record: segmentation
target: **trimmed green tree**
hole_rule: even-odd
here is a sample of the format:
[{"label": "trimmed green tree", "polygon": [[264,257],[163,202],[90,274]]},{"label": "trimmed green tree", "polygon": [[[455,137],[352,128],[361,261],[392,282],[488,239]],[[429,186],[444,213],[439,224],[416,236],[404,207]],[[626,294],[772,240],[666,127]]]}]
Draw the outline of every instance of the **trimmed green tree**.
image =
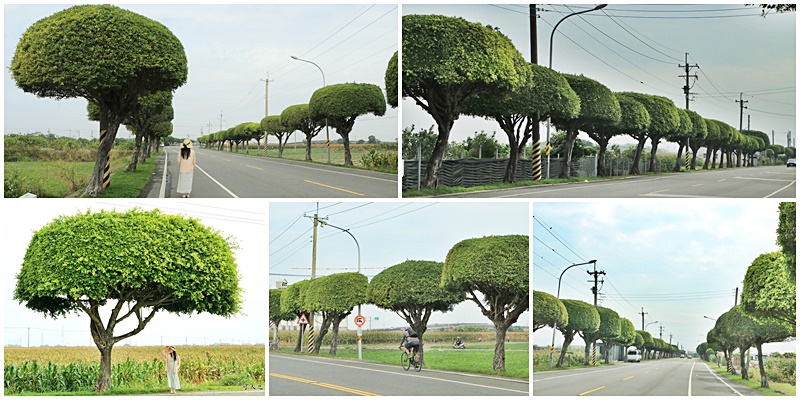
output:
[{"label": "trimmed green tree", "polygon": [[[676,130],[680,123],[680,119],[675,106],[670,100],[664,97],[632,92],[625,92],[630,96],[643,105],[647,111],[650,117],[650,125],[645,132],[634,135],[630,133],[628,134],[638,141],[636,151],[630,172],[631,175],[640,174],[639,163],[643,149],[647,139],[650,138],[653,143],[653,147],[656,147],[661,138],[668,133]],[[655,164],[651,157],[650,168],[654,168]],[[655,155],[651,149],[651,155]]]},{"label": "trimmed green tree", "polygon": [[609,174],[605,167],[605,157],[608,144],[611,139],[615,136],[624,134],[628,134],[634,137],[645,134],[650,124],[650,118],[649,114],[643,105],[626,93],[622,92],[613,93],[620,106],[621,116],[618,121],[607,121],[594,124],[587,132],[590,138],[594,140],[598,145],[599,149],[597,162],[598,176],[608,176]]},{"label": "trimmed green tree", "polygon": [[609,364],[609,350],[611,345],[619,336],[621,331],[620,324],[620,319],[618,313],[608,308],[597,306],[595,307],[601,320],[597,331],[579,331],[579,335],[583,338],[586,344],[584,351],[585,355],[584,365],[591,365],[590,355],[591,349],[595,344],[597,340],[602,340],[606,348],[606,363]]},{"label": "trimmed green tree", "polygon": [[780,247],[787,261],[786,265],[790,277],[790,281],[795,281],[796,277],[796,202],[782,202],[779,206],[779,224],[777,230],[777,238],[776,242]]},{"label": "trimmed green tree", "polygon": [[[156,130],[164,130],[163,122],[170,122],[174,117],[174,110],[172,106],[173,93],[167,90],[150,93],[140,96],[128,115],[123,122],[135,135],[135,145],[127,171],[135,171],[138,163],[144,161],[144,157],[139,157],[141,152],[142,142],[144,138],[150,138],[154,136]],[[96,103],[88,103],[95,107]]]},{"label": "trimmed green tree", "polygon": [[790,274],[786,266],[786,259],[782,252],[773,252],[759,255],[749,266],[745,275],[741,302],[747,312],[758,317],[774,318],[790,326],[796,326],[796,281],[790,278]]},{"label": "trimmed green tree", "polygon": [[637,334],[639,334],[642,338],[642,343],[636,346],[642,350],[642,359],[648,359],[648,352],[652,350],[654,343],[652,335],[648,332],[644,330],[636,330]]},{"label": "trimmed green tree", "polygon": [[568,321],[568,313],[563,303],[558,299],[548,293],[535,290],[531,292],[532,298],[532,302],[533,324],[531,332],[535,332],[540,329],[546,326],[554,327],[567,325]]},{"label": "trimmed green tree", "polygon": [[278,140],[278,158],[282,158],[282,154],[286,144],[293,130],[282,123],[280,115],[273,116],[268,116],[263,118],[260,123],[260,127],[265,133],[265,148],[264,155],[266,156],[267,152],[266,147],[266,136],[271,135],[275,136]]},{"label": "trimmed green tree", "polygon": [[[14,293],[14,299],[32,310],[53,318],[83,312],[89,317],[91,335],[100,353],[100,368],[94,390],[102,392],[111,388],[111,354],[114,344],[141,332],[159,310],[177,314],[208,313],[227,317],[238,313],[241,301],[236,262],[231,249],[235,244],[226,240],[216,230],[203,226],[198,220],[151,211],[135,209],[124,213],[103,211],[59,217],[35,232],[27,249]],[[135,317],[135,327],[127,333],[115,335],[115,326],[130,317]],[[104,322],[101,312],[109,318]]]},{"label": "trimmed green tree", "polygon": [[306,138],[306,151],[305,160],[312,161],[311,152],[311,141],[320,131],[325,126],[322,122],[311,117],[308,104],[299,104],[288,107],[281,112],[281,123],[293,132],[297,130],[303,132]]},{"label": "trimmed green tree", "polygon": [[[283,290],[281,297],[281,312],[293,315],[299,317],[302,313],[306,312],[309,318],[311,315],[310,310],[305,307],[305,299],[306,291],[310,280],[303,280],[287,286],[287,288]],[[305,329],[305,325],[300,325],[300,329],[298,331],[298,339],[295,347],[294,352],[300,352],[302,348],[302,340]]]},{"label": "trimmed green tree", "polygon": [[[624,348],[626,354],[628,346],[634,345],[636,341],[637,335],[634,324],[629,319],[620,317],[620,333],[618,337],[613,342],[620,345]],[[606,361],[608,364],[608,357]]]},{"label": "trimmed green tree", "polygon": [[398,92],[398,52],[395,52],[388,62],[387,68],[385,74],[385,86],[387,102],[393,108],[397,108],[399,99]]},{"label": "trimmed green tree", "polygon": [[569,347],[578,332],[582,332],[587,334],[598,331],[600,324],[600,317],[596,308],[588,303],[578,300],[572,300],[566,299],[561,300],[567,311],[568,315],[568,323],[565,325],[559,325],[557,329],[563,334],[564,342],[558,360],[555,366],[557,368],[562,368],[565,357]]},{"label": "trimmed green tree", "polygon": [[441,286],[443,264],[439,262],[408,260],[385,269],[373,277],[368,286],[367,291],[368,302],[384,309],[393,311],[404,320],[419,335],[420,345],[419,351],[420,359],[424,361],[424,334],[427,330],[427,324],[433,312],[447,312],[452,311],[454,306],[465,299],[464,292]]},{"label": "trimmed green tree", "polygon": [[273,340],[270,344],[269,349],[280,349],[280,343],[278,335],[280,323],[283,321],[290,321],[295,317],[294,313],[283,312],[281,308],[281,296],[286,290],[274,289],[269,289],[269,320],[273,327]]},{"label": "trimmed green tree", "polygon": [[591,131],[593,126],[602,123],[615,123],[620,120],[621,116],[620,106],[614,94],[604,85],[594,80],[581,76],[563,74],[572,89],[580,99],[580,113],[574,118],[555,116],[551,119],[555,125],[566,132],[564,151],[562,159],[562,167],[559,178],[569,178],[571,174],[572,150],[580,130]]},{"label": "trimmed green tree", "polygon": [[505,339],[507,330],[529,306],[529,237],[524,235],[506,235],[467,239],[458,243],[448,252],[442,271],[442,286],[453,287],[467,294],[466,299],[474,302],[483,314],[493,322],[496,335],[493,363],[493,371],[505,371]]},{"label": "trimmed green tree", "polygon": [[[673,172],[680,172],[684,163],[682,158],[685,143],[693,134],[694,130],[693,121],[686,110],[680,109],[676,107],[680,122],[677,128],[663,137],[668,141],[677,143],[679,147],[673,168]],[[655,152],[651,157],[651,163],[655,163]]]},{"label": "trimmed green tree", "polygon": [[[580,109],[580,100],[562,75],[550,69],[534,64],[526,64],[525,83],[512,91],[497,93],[487,92],[474,95],[465,101],[463,109],[465,114],[494,119],[508,136],[510,155],[503,182],[514,182],[517,162],[520,154],[532,137],[535,142],[539,141],[538,123],[552,115],[566,119],[577,117]],[[532,156],[539,157],[538,151]]]},{"label": "trimmed green tree", "polygon": [[350,148],[349,135],[357,118],[362,115],[371,114],[378,116],[384,116],[386,109],[386,101],[382,92],[377,85],[365,83],[343,83],[322,87],[314,92],[309,102],[308,107],[311,118],[315,120],[326,120],[329,126],[335,128],[343,141],[345,154],[344,165],[353,166]]},{"label": "trimmed green tree", "polygon": [[141,95],[160,90],[173,90],[185,84],[188,73],[186,56],[182,44],[167,27],[149,18],[111,5],[79,5],[60,11],[33,24],[24,32],[18,43],[9,68],[16,85],[24,91],[40,97],[52,97],[58,99],[81,97],[97,104],[100,109],[100,132],[104,137],[99,146],[91,179],[85,193],[94,197],[103,191],[103,172],[120,125]]},{"label": "trimmed green tree", "polygon": [[[688,142],[686,145],[686,151],[689,152],[691,148],[693,152],[690,164],[690,170],[695,170],[697,152],[700,148],[708,135],[708,130],[706,120],[697,113],[690,110],[683,110],[689,117],[692,124],[692,129],[687,138]],[[676,160],[676,164],[678,168],[676,172],[680,170],[680,153]],[[698,146],[693,146],[696,142]]]},{"label": "trimmed green tree", "polygon": [[324,337],[328,330],[332,330],[330,349],[329,353],[335,356],[337,351],[339,323],[349,315],[354,307],[367,302],[367,277],[357,271],[348,273],[338,273],[311,280],[307,287],[304,302],[306,308],[321,312],[323,320],[316,338],[313,354],[318,354]]},{"label": "trimmed green tree", "polygon": [[443,158],[446,151],[452,126],[461,114],[464,101],[472,95],[484,92],[503,92],[512,90],[524,83],[521,66],[525,65],[525,61],[508,37],[490,27],[470,22],[460,18],[437,15],[404,15],[402,22],[402,96],[411,98],[437,122],[438,138],[422,182],[422,188],[436,188]]}]

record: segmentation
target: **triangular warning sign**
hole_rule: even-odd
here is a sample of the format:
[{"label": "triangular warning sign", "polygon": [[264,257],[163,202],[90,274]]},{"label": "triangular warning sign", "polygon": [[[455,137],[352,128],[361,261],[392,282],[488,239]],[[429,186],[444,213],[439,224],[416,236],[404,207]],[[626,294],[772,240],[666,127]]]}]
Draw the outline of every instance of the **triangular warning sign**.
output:
[{"label": "triangular warning sign", "polygon": [[301,314],[297,321],[297,324],[304,325],[310,324],[305,313],[301,313]]}]

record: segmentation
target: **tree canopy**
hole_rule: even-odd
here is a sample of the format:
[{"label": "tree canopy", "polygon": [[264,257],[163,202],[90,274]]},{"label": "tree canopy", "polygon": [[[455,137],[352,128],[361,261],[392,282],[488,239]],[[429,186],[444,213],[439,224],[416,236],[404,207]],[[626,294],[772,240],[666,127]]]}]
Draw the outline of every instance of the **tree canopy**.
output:
[{"label": "tree canopy", "polygon": [[531,292],[532,298],[533,326],[532,333],[546,326],[554,327],[567,325],[568,321],[568,315],[567,310],[561,301],[548,293],[535,290]]},{"label": "tree canopy", "polygon": [[791,280],[795,282],[796,274],[796,202],[782,202],[779,206],[779,224],[777,230],[777,243],[781,248],[787,262],[787,269],[789,272]]},{"label": "tree canopy", "polygon": [[745,275],[742,296],[742,303],[747,312],[756,316],[774,318],[790,325],[796,325],[796,281],[790,278],[789,272],[786,267],[786,260],[782,252],[773,252],[759,255],[749,266]]},{"label": "tree canopy", "polygon": [[598,331],[600,324],[600,317],[596,308],[585,302],[578,300],[567,300],[561,300],[567,310],[568,318],[568,323],[563,326],[559,326],[558,329],[564,337],[564,343],[556,367],[561,368],[569,346],[577,333],[581,332],[586,333],[592,333]]},{"label": "tree canopy", "polygon": [[390,106],[394,108],[398,108],[398,52],[395,52],[388,62],[387,68],[385,74],[385,86],[387,101]]},{"label": "tree canopy", "polygon": [[282,159],[282,154],[285,146],[291,134],[294,130],[286,126],[281,120],[281,115],[265,116],[260,122],[260,129],[266,133],[264,134],[275,136],[278,140],[278,157]]},{"label": "tree canopy", "polygon": [[334,274],[310,280],[305,290],[304,305],[309,309],[322,313],[323,319],[320,329],[315,340],[314,355],[319,352],[324,337],[328,330],[332,328],[332,335],[330,349],[330,354],[336,355],[337,351],[339,323],[349,315],[354,307],[367,302],[367,277],[357,272],[347,272]]},{"label": "tree canopy", "polygon": [[306,153],[305,160],[311,160],[311,141],[320,131],[324,126],[323,122],[313,118],[310,113],[308,104],[300,104],[287,107],[281,112],[281,123],[293,131],[298,130],[304,133],[306,137]]},{"label": "tree canopy", "polygon": [[609,172],[605,168],[605,155],[609,141],[615,136],[623,134],[629,134],[635,137],[643,134],[648,128],[650,124],[650,117],[645,107],[639,102],[627,94],[622,92],[614,93],[614,94],[620,106],[621,116],[618,121],[603,121],[593,124],[591,128],[587,130],[587,134],[598,144],[600,149],[598,155],[598,176],[608,176]]}]

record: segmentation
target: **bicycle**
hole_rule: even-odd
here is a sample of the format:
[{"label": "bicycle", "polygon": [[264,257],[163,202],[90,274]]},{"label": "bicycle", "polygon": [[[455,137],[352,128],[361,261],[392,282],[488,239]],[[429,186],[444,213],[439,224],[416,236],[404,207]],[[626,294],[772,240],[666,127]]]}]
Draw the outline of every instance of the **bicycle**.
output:
[{"label": "bicycle", "polygon": [[[411,357],[406,354],[405,351],[401,351],[401,365],[404,370],[408,371],[411,367],[413,365],[415,371],[417,372],[421,371],[422,367],[421,363],[419,359],[419,355],[416,351],[416,347],[412,347],[409,349]],[[402,350],[402,346],[399,348]]]}]

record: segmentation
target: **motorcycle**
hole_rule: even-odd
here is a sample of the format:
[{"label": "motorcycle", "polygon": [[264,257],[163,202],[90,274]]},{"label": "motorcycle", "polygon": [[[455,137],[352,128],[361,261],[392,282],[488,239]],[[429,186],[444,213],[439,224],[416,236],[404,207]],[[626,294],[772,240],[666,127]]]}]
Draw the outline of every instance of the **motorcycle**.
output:
[{"label": "motorcycle", "polygon": [[454,342],[452,346],[453,349],[464,349],[466,348],[464,343],[456,343]]}]

